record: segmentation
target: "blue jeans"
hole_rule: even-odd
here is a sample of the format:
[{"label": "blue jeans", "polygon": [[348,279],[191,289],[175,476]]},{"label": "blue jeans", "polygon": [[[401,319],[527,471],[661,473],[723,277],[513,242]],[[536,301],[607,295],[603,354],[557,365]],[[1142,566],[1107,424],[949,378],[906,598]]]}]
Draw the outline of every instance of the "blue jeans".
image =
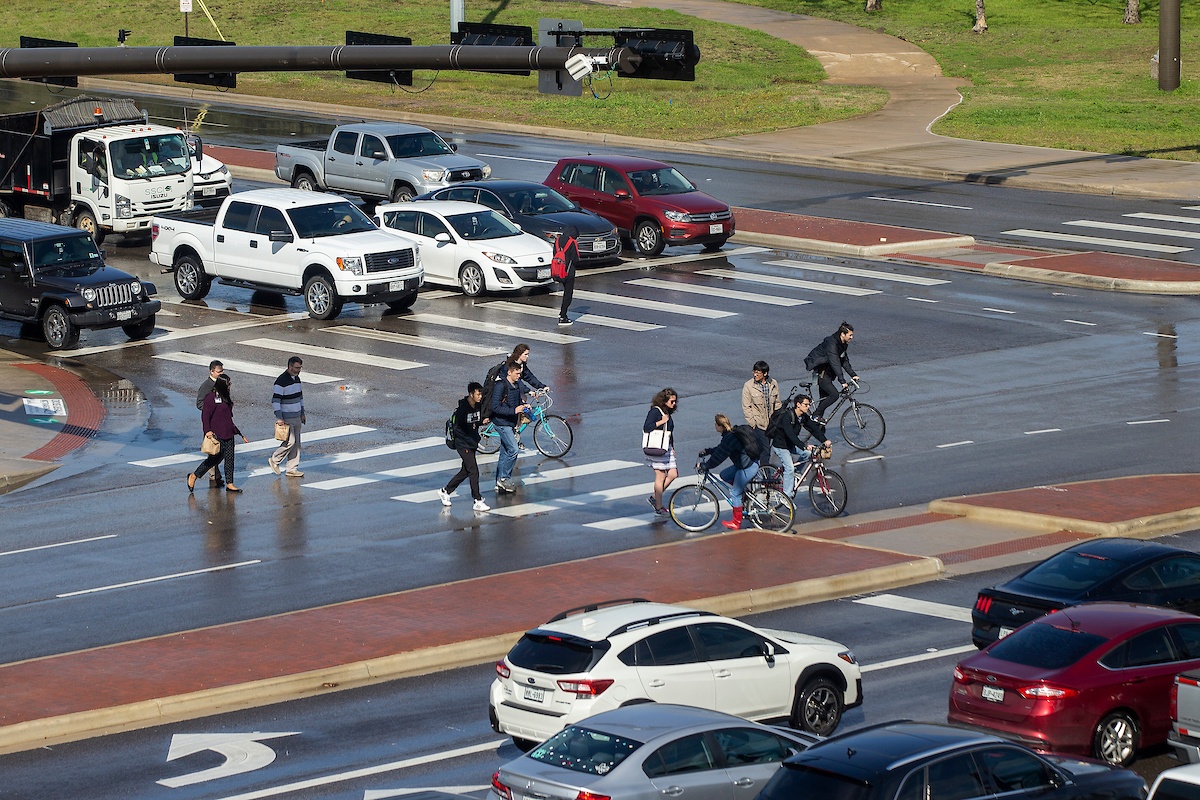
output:
[{"label": "blue jeans", "polygon": [[792,452],[788,449],[784,448],[772,447],[773,454],[780,459],[782,466],[782,491],[790,497],[794,495],[793,491],[794,487],[795,471]]},{"label": "blue jeans", "polygon": [[497,466],[496,476],[497,480],[504,479],[509,479],[518,456],[517,441],[516,435],[511,425],[504,422],[496,422],[494,426],[499,435],[501,448]]},{"label": "blue jeans", "polygon": [[726,468],[720,473],[720,478],[732,486],[731,497],[732,506],[740,509],[743,505],[743,491],[748,482],[759,472],[759,464],[753,464],[749,467],[744,469],[738,469],[734,464]]}]

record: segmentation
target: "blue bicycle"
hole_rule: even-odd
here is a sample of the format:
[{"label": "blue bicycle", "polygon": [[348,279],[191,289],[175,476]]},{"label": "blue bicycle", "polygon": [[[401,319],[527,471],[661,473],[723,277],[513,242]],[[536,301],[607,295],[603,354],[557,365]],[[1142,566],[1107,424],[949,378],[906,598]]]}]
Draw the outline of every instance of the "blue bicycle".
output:
[{"label": "blue bicycle", "polygon": [[[552,399],[546,389],[532,392],[529,396],[531,407],[527,417],[516,429],[518,440],[527,427],[532,426],[534,443],[539,452],[551,458],[562,458],[571,449],[573,442],[573,433],[569,424],[563,417],[547,413],[547,409],[552,405]],[[480,437],[479,452],[489,454],[497,452],[500,448],[500,435],[494,423],[490,422],[480,428]]]}]

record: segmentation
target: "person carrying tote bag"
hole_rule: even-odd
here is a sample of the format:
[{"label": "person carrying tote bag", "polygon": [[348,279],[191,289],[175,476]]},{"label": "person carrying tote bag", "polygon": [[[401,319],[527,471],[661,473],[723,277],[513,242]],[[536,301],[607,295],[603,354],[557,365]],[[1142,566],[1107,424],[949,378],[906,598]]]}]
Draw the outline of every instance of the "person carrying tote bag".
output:
[{"label": "person carrying tote bag", "polygon": [[234,469],[234,436],[241,436],[245,444],[249,442],[234,422],[232,414],[233,403],[230,391],[231,380],[228,375],[222,374],[215,380],[213,389],[204,399],[202,411],[202,420],[206,441],[213,436],[220,442],[217,452],[208,454],[205,460],[192,472],[187,475],[188,492],[193,492],[198,479],[204,476],[210,468],[215,469],[224,460],[225,484],[226,492],[241,494],[242,490],[233,483]]},{"label": "person carrying tote bag", "polygon": [[[678,476],[677,466],[673,444],[673,416],[678,404],[678,394],[670,387],[660,390],[654,397],[643,427],[643,450],[646,457],[646,464],[654,470],[655,479],[653,493],[648,499],[657,516],[666,517],[670,513],[662,506],[662,499],[666,489]],[[661,455],[650,455],[661,450]]]}]

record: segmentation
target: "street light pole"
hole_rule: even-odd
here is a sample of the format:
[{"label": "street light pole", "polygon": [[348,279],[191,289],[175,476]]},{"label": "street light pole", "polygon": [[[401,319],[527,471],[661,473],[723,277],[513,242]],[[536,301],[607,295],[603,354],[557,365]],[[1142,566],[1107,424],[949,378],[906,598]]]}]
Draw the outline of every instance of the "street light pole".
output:
[{"label": "street light pole", "polygon": [[1163,91],[1172,91],[1180,87],[1180,0],[1160,0],[1159,17],[1159,49],[1158,82],[1159,89]]}]

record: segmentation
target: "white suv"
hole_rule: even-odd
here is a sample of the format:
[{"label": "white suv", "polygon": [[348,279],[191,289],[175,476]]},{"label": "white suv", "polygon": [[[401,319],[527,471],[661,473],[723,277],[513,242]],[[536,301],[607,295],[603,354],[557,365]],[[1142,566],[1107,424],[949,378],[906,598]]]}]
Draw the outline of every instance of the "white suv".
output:
[{"label": "white suv", "polygon": [[775,630],[759,630],[737,620],[683,607],[633,599],[592,605],[563,612],[545,624],[526,633],[505,658],[495,664],[497,676],[490,689],[489,714],[493,728],[526,749],[590,715],[633,703],[657,702],[699,706],[758,720],[788,718],[790,725],[824,736],[835,731],[844,710],[862,703],[861,670],[853,653],[842,645],[823,638]]}]

